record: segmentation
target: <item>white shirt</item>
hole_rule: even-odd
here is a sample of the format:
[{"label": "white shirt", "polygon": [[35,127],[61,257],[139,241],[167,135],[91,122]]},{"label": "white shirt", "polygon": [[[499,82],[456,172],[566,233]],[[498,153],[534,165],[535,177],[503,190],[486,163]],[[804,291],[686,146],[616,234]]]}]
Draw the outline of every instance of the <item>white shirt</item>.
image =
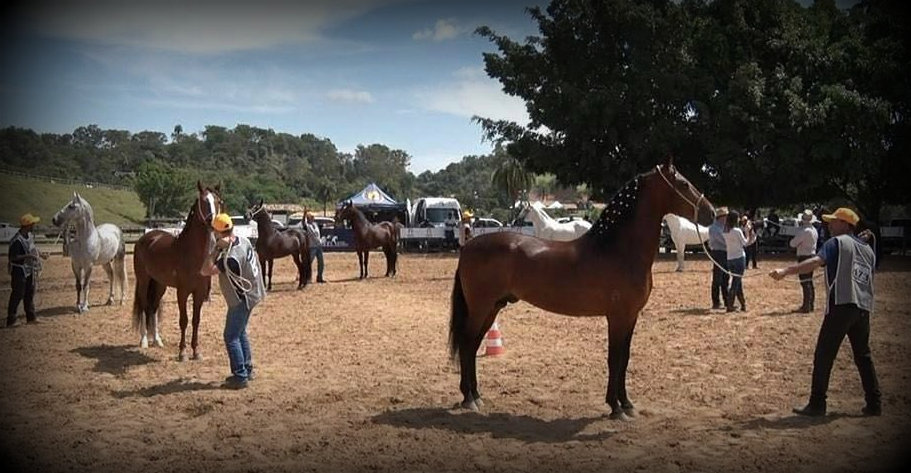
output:
[{"label": "white shirt", "polygon": [[730,231],[723,233],[726,246],[727,258],[729,260],[734,260],[740,258],[745,257],[744,247],[747,242],[742,230],[739,228],[732,228]]},{"label": "white shirt", "polygon": [[797,256],[810,256],[815,255],[818,236],[817,230],[810,224],[803,225],[795,236],[790,240],[789,245],[796,249]]}]

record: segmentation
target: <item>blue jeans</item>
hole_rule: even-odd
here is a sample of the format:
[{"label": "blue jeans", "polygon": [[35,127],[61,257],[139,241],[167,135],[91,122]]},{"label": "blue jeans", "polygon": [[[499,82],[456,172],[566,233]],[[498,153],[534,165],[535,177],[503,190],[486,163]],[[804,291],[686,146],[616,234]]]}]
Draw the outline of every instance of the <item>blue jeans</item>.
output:
[{"label": "blue jeans", "polygon": [[253,368],[253,360],[248,335],[246,330],[250,315],[250,311],[247,307],[244,301],[228,309],[224,333],[224,338],[232,374],[239,379],[247,380]]},{"label": "blue jeans", "polygon": [[323,280],[324,262],[323,250],[321,246],[311,246],[309,249],[309,260],[308,264],[311,265],[314,258],[314,256],[317,260],[317,281]]},{"label": "blue jeans", "polygon": [[723,270],[727,270],[727,255],[725,250],[710,250],[711,258],[716,262],[718,266],[713,264],[712,275],[711,296],[713,307],[720,307],[722,297],[725,306],[729,305],[728,297],[729,295],[729,275]]},{"label": "blue jeans", "polygon": [[742,279],[745,269],[745,257],[739,257],[739,258],[727,260],[728,271],[734,275],[731,278],[730,294],[731,294],[729,301],[730,306],[733,306],[735,298],[743,304],[744,298]]}]

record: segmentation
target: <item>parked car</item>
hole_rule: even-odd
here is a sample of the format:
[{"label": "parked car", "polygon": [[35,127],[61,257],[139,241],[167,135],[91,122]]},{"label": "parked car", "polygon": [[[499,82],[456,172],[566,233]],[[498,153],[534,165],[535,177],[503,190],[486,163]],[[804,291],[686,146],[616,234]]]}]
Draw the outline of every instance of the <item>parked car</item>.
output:
[{"label": "parked car", "polygon": [[504,225],[498,220],[491,218],[476,218],[473,223],[473,227],[478,228],[486,228],[503,227]]},{"label": "parked car", "polygon": [[[334,219],[330,217],[320,216],[314,216],[314,221],[317,225],[321,232],[325,228],[334,228],[335,224]],[[294,216],[289,219],[288,224],[288,228],[303,228],[303,216]]]},{"label": "parked car", "polygon": [[19,227],[12,227],[9,223],[5,222],[0,222],[0,242],[7,243],[12,239],[15,234],[19,229]]}]

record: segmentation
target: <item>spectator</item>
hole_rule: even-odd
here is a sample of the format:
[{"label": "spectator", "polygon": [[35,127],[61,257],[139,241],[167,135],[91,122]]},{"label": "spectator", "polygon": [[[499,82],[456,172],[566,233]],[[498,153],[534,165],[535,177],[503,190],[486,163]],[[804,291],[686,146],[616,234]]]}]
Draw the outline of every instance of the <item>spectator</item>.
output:
[{"label": "spectator", "polygon": [[14,326],[18,321],[17,311],[21,301],[24,307],[27,323],[32,324],[37,322],[37,316],[35,310],[34,303],[38,274],[41,268],[41,259],[46,259],[47,255],[40,253],[34,241],[34,236],[32,232],[34,225],[40,222],[40,218],[28,213],[20,216],[20,228],[10,241],[8,253],[9,257],[9,271],[11,278],[11,291],[8,306],[7,327]]},{"label": "spectator", "polygon": [[[797,233],[789,242],[790,247],[796,248],[797,261],[798,263],[811,258],[816,254],[816,249],[818,237],[817,231],[813,225],[814,215],[811,210],[807,209],[800,214],[800,227]],[[809,313],[814,310],[815,290],[813,283],[813,271],[799,274],[800,283],[803,297],[803,301],[801,306],[795,311],[801,313]]]},{"label": "spectator", "polygon": [[461,224],[459,228],[459,232],[458,239],[460,248],[464,246],[472,237],[471,220],[474,214],[468,210],[462,212],[462,220]]},{"label": "spectator", "polygon": [[727,273],[727,256],[725,240],[723,235],[726,218],[729,212],[727,207],[724,206],[716,208],[715,221],[709,226],[709,236],[708,245],[711,259],[713,263],[711,290],[712,309],[721,309],[721,298],[723,298],[725,307],[730,305],[728,300],[729,294],[729,277]]},{"label": "spectator", "polygon": [[745,268],[749,267],[752,260],[752,268],[757,269],[757,259],[758,236],[751,219],[748,214],[741,217],[741,226],[747,239],[746,245],[744,248],[746,257],[745,258]]},{"label": "spectator", "polygon": [[723,234],[726,250],[727,268],[731,275],[730,294],[727,298],[726,312],[734,312],[734,299],[736,298],[740,303],[741,311],[746,311],[742,280],[742,277],[745,271],[745,254],[744,247],[747,240],[740,226],[740,218],[739,213],[735,211],[731,211],[727,218]]},{"label": "spectator", "polygon": [[309,253],[308,266],[312,267],[312,263],[315,257],[317,261],[317,283],[326,283],[323,277],[324,267],[324,258],[319,227],[314,220],[314,216],[311,212],[307,211],[305,215],[305,222],[304,229],[307,235],[308,241]]}]

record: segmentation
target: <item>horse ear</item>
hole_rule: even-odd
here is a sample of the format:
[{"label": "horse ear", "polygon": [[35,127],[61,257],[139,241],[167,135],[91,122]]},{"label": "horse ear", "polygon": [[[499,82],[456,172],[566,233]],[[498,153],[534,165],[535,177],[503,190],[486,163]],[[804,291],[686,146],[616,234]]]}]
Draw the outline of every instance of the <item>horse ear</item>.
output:
[{"label": "horse ear", "polygon": [[665,163],[667,168],[670,169],[674,167],[674,162],[673,156],[672,154],[668,154],[666,163]]},{"label": "horse ear", "polygon": [[258,205],[261,209],[262,208],[264,204],[264,200],[265,199],[261,198]]},{"label": "horse ear", "polygon": [[220,195],[221,193],[221,182],[218,182],[214,187],[214,191]]},{"label": "horse ear", "polygon": [[201,181],[199,180],[197,180],[197,188],[199,193],[203,193],[204,192],[204,188]]}]

